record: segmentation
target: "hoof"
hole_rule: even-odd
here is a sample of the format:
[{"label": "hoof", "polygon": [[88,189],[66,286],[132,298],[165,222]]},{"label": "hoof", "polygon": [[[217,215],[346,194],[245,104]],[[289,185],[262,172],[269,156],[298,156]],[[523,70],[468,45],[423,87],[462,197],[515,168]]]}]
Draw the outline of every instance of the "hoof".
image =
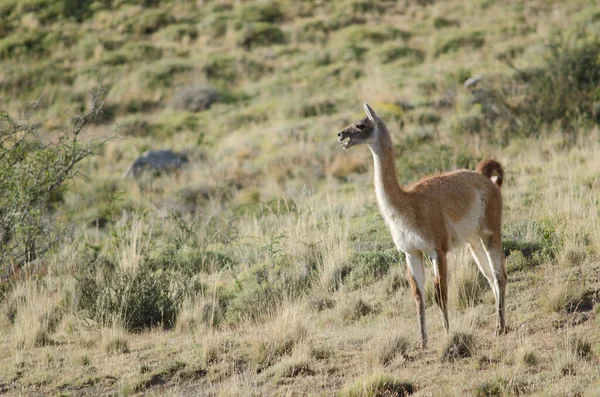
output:
[{"label": "hoof", "polygon": [[498,326],[496,329],[495,334],[495,336],[499,336],[507,333],[508,331],[507,327],[502,327]]}]

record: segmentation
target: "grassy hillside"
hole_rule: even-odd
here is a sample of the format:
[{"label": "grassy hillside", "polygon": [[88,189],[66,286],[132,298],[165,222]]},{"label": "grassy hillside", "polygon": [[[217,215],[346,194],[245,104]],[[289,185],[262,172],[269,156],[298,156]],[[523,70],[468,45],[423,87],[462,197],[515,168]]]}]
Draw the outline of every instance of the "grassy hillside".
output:
[{"label": "grassy hillside", "polygon": [[[90,93],[100,85],[107,91],[102,111],[80,135],[84,142],[113,136],[79,165],[77,177],[44,207],[49,251],[25,264],[2,263],[0,297],[0,393],[11,395],[181,395],[392,396],[412,393],[419,396],[598,395],[600,388],[600,221],[600,8],[595,1],[431,1],[349,0],[319,1],[3,0],[0,4],[0,108],[14,120],[25,120],[33,101],[39,101],[32,122],[38,122],[40,139],[50,142],[79,114],[90,111]],[[429,349],[420,351],[415,308],[406,279],[404,257],[397,252],[376,207],[370,153],[364,146],[342,151],[335,133],[361,116],[365,100],[383,117],[394,139],[400,183],[407,184],[444,169],[473,168],[482,157],[496,157],[505,167],[503,236],[508,269],[507,306],[508,335],[493,337],[495,316],[492,293],[466,251],[454,251],[450,258],[450,335],[445,335],[434,297],[431,266],[427,265]],[[190,161],[177,173],[146,174],[138,181],[122,178],[132,161],[148,149],[171,149],[185,153]],[[465,88],[464,81],[481,75],[478,84]]]}]

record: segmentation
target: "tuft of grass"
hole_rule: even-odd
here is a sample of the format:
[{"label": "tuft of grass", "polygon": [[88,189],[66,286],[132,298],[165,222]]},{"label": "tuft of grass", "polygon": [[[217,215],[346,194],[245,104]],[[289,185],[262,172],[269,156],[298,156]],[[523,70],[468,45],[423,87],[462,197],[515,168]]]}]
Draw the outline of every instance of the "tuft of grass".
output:
[{"label": "tuft of grass", "polygon": [[377,339],[371,342],[367,348],[367,359],[375,366],[388,366],[398,355],[407,360],[408,356],[408,350],[410,346],[408,339],[401,335],[387,335],[382,338]]},{"label": "tuft of grass", "polygon": [[578,297],[578,294],[574,284],[571,280],[563,281],[565,280],[556,280],[550,287],[542,299],[542,307],[548,312],[561,312],[568,309],[572,302],[576,301]]},{"label": "tuft of grass", "polygon": [[351,384],[346,386],[338,392],[338,397],[384,397],[382,396],[397,397],[407,396],[414,393],[415,387],[411,382],[398,379],[388,374],[382,373],[376,373],[371,375],[362,377]]},{"label": "tuft of grass", "polygon": [[114,355],[125,354],[130,352],[128,341],[124,337],[119,335],[116,335],[111,337],[106,341],[105,346],[105,351],[110,355]]},{"label": "tuft of grass", "polygon": [[538,364],[539,360],[538,356],[534,349],[532,348],[524,348],[520,353],[520,361],[524,364],[528,366],[534,366]]},{"label": "tuft of grass", "polygon": [[346,279],[347,284],[351,289],[363,287],[377,280],[386,274],[391,266],[400,262],[398,250],[392,249],[385,251],[366,251],[358,252],[351,256],[348,262],[348,266],[350,269],[350,273]]},{"label": "tuft of grass", "polygon": [[345,303],[341,310],[341,316],[344,320],[349,321],[354,321],[358,320],[363,317],[373,313],[374,309],[373,306],[367,303],[362,299],[352,299]]},{"label": "tuft of grass", "polygon": [[286,378],[295,378],[293,377],[312,375],[315,373],[313,369],[311,369],[309,359],[302,357],[291,357],[284,360],[277,364],[273,369],[273,375],[276,382],[280,382],[282,380]]},{"label": "tuft of grass", "polygon": [[463,33],[441,40],[436,46],[434,53],[435,57],[445,54],[458,51],[462,49],[477,49],[483,46],[485,39],[483,33],[479,31]]},{"label": "tuft of grass", "polygon": [[248,362],[255,367],[257,372],[260,372],[276,363],[282,356],[286,356],[291,354],[295,346],[306,338],[308,332],[306,327],[294,321],[290,322],[286,317],[268,326],[270,328],[268,332],[250,340],[248,342],[245,348],[245,357]]},{"label": "tuft of grass", "polygon": [[454,289],[456,291],[457,305],[460,309],[464,309],[475,306],[482,303],[483,295],[487,290],[489,288],[486,280],[476,266],[469,261],[468,264],[460,266],[456,269],[455,276],[453,279]]},{"label": "tuft of grass", "polygon": [[445,362],[450,362],[455,361],[458,359],[471,357],[475,352],[475,343],[473,334],[458,332],[454,332],[448,339],[441,351],[441,360]]}]

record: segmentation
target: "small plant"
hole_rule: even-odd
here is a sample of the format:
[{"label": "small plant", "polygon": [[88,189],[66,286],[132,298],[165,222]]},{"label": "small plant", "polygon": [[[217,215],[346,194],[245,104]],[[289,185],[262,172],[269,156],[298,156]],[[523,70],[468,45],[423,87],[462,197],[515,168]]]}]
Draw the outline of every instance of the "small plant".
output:
[{"label": "small plant", "polygon": [[521,353],[520,357],[520,361],[524,364],[528,366],[536,366],[539,361],[538,357],[534,349],[524,349]]},{"label": "small plant", "polygon": [[460,267],[457,270],[454,280],[455,288],[457,295],[458,307],[462,309],[475,306],[481,303],[483,294],[487,291],[488,284],[484,277],[474,264],[469,263]]},{"label": "small plant", "polygon": [[369,284],[385,275],[390,267],[399,263],[399,254],[397,250],[393,249],[385,251],[364,251],[355,253],[349,260],[347,265],[351,272],[345,280],[350,288],[358,288]]},{"label": "small plant", "polygon": [[445,38],[437,44],[435,51],[435,55],[436,57],[447,53],[456,52],[463,48],[470,49],[476,49],[482,47],[485,42],[484,36],[482,32],[476,31],[475,32],[463,33],[449,38]]},{"label": "small plant", "polygon": [[106,352],[111,355],[125,354],[130,352],[129,345],[126,339],[121,336],[113,336],[106,342],[105,347]]},{"label": "small plant", "polygon": [[346,304],[342,307],[341,314],[342,318],[347,321],[355,321],[361,318],[370,314],[374,311],[373,307],[361,299],[354,299],[344,303]]},{"label": "small plant", "polygon": [[373,341],[368,348],[367,353],[370,362],[375,365],[388,366],[398,355],[405,359],[408,358],[408,351],[410,344],[406,338],[400,335],[389,335],[377,340]]},{"label": "small plant", "polygon": [[570,352],[572,356],[576,357],[578,359],[589,361],[592,356],[592,346],[590,342],[584,338],[577,335],[573,335],[568,338],[567,343],[566,349]]},{"label": "small plant", "polygon": [[310,364],[308,360],[304,358],[298,358],[292,357],[282,361],[277,366],[273,368],[274,374],[274,378],[279,381],[285,378],[291,378],[300,376],[313,375],[315,371],[311,369]]},{"label": "small plant", "polygon": [[90,110],[86,114],[73,116],[71,128],[51,139],[44,138],[40,131],[41,125],[33,119],[39,105],[39,101],[31,105],[23,121],[14,118],[0,108],[0,263],[4,264],[0,270],[0,279],[8,276],[10,266],[17,268],[43,255],[54,245],[55,241],[51,234],[53,211],[56,205],[62,201],[65,190],[64,183],[74,178],[78,172],[77,166],[110,138],[106,137],[86,142],[81,139],[82,132],[88,123],[101,112],[106,91],[102,86],[92,93]]},{"label": "small plant", "polygon": [[475,397],[499,397],[503,395],[503,387],[502,382],[496,380],[491,381],[487,381],[480,384],[476,387],[475,392]]},{"label": "small plant", "polygon": [[561,312],[568,309],[572,302],[576,301],[578,297],[577,291],[572,280],[556,280],[550,287],[544,296],[542,302],[546,311],[551,312]]},{"label": "small plant", "polygon": [[250,23],[244,28],[238,41],[239,45],[247,50],[249,50],[255,47],[264,46],[268,46],[276,44],[284,44],[286,39],[284,34],[279,27],[276,26],[269,23],[262,22]]},{"label": "small plant", "polygon": [[376,373],[369,376],[365,376],[361,378],[339,391],[338,396],[343,397],[377,397],[381,396],[400,397],[407,396],[413,394],[415,390],[414,386],[411,382],[400,380],[390,375],[382,373]]},{"label": "small plant", "polygon": [[450,362],[455,361],[458,359],[471,357],[475,351],[475,344],[473,335],[459,332],[454,332],[448,339],[442,350],[441,355],[442,361]]}]

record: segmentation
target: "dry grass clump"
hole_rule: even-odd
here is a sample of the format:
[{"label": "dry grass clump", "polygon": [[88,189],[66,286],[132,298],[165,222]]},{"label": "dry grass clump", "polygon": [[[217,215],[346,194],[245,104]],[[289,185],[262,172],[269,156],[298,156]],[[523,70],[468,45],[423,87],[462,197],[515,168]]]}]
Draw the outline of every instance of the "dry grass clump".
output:
[{"label": "dry grass clump", "polygon": [[251,333],[247,335],[246,344],[244,351],[244,355],[247,362],[254,366],[257,372],[259,372],[275,363],[283,356],[291,354],[295,346],[296,346],[307,337],[308,331],[305,325],[301,323],[295,312],[287,312],[275,321],[262,327],[255,329],[256,333]]},{"label": "dry grass clump", "polygon": [[538,364],[539,360],[538,356],[536,352],[533,348],[522,348],[519,354],[519,361],[524,364],[528,366],[534,366]]},{"label": "dry grass clump", "polygon": [[367,361],[371,363],[374,367],[381,366],[388,366],[398,355],[404,359],[408,359],[408,352],[410,344],[407,338],[401,335],[396,334],[394,335],[386,335],[380,338],[374,340],[367,346]]},{"label": "dry grass clump", "polygon": [[120,336],[116,336],[106,341],[105,345],[105,349],[107,353],[113,355],[129,353],[130,352],[129,345],[126,339]]},{"label": "dry grass clump", "polygon": [[341,309],[340,313],[343,320],[348,321],[355,321],[374,312],[373,306],[367,303],[363,299],[360,298],[356,299],[351,299],[347,301]]},{"label": "dry grass clump", "polygon": [[492,397],[508,395],[521,395],[531,393],[530,387],[526,382],[519,378],[511,377],[499,377],[494,379],[485,381],[479,384],[475,387],[474,394],[477,397]]},{"label": "dry grass clump", "polygon": [[306,355],[302,355],[297,357],[290,357],[284,359],[273,367],[273,376],[276,382],[279,382],[286,378],[292,378],[300,376],[314,375],[315,371],[311,368],[309,359]]},{"label": "dry grass clump", "polygon": [[474,337],[471,333],[455,332],[450,336],[449,336],[441,351],[441,360],[447,362],[455,361],[458,359],[471,357],[475,351],[475,344]]},{"label": "dry grass clump", "polygon": [[374,374],[362,377],[340,390],[337,396],[344,397],[400,397],[413,394],[415,390],[414,386],[411,382],[398,379],[388,374],[382,373],[374,373]]},{"label": "dry grass clump", "polygon": [[475,263],[470,260],[466,260],[466,255],[462,255],[460,259],[459,259],[462,264],[456,267],[456,269],[452,275],[452,288],[455,292],[456,300],[456,305],[461,309],[465,309],[469,307],[473,307],[481,303],[483,298],[483,294],[489,289],[487,281],[478,269]]},{"label": "dry grass clump", "polygon": [[572,280],[557,279],[548,289],[542,299],[542,305],[546,312],[561,312],[568,308],[570,303],[577,299],[577,288],[575,284]]}]

